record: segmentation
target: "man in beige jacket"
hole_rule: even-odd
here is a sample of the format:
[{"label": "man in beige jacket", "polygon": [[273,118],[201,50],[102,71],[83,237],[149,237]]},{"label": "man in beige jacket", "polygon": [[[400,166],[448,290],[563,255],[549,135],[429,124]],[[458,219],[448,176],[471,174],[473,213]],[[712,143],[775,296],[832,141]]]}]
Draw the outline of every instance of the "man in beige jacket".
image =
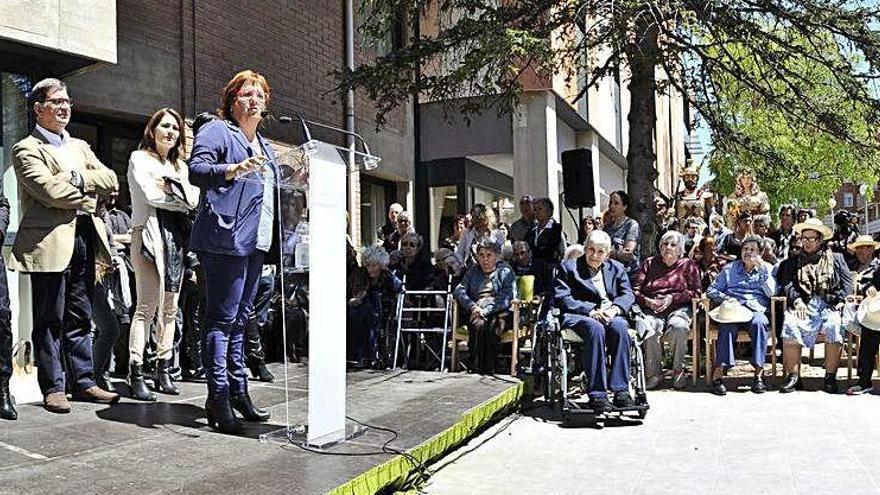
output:
[{"label": "man in beige jacket", "polygon": [[104,403],[116,403],[119,395],[96,387],[93,375],[91,335],[92,299],[95,283],[96,263],[110,266],[109,246],[103,221],[95,213],[98,194],[111,194],[119,188],[115,173],[100,163],[86,142],[70,137],[65,128],[70,121],[72,104],[65,85],[57,79],[45,79],[33,86],[32,97],[36,126],[33,132],[13,146],[13,164],[19,184],[19,195],[23,214],[13,248],[9,268],[30,274],[32,289],[33,326],[32,335],[38,367],[38,381],[44,397],[44,406],[49,412],[66,413],[71,409],[66,396],[65,375],[61,362],[63,347],[67,360],[66,376],[72,383],[74,400]]}]

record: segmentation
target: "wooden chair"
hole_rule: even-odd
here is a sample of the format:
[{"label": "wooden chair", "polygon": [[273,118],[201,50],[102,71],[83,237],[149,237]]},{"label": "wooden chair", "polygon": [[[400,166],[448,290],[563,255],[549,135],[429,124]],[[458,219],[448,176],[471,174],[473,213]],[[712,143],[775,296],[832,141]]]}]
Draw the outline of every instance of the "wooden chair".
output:
[{"label": "wooden chair", "polygon": [[[696,315],[697,311],[696,306],[699,305],[704,315],[704,326],[706,350],[705,371],[705,380],[707,385],[711,384],[714,364],[715,364],[715,345],[718,338],[719,328],[717,324],[711,320],[708,314],[710,307],[710,300],[704,296],[693,300],[695,306],[693,322],[695,326],[697,321]],[[777,297],[772,297],[771,302],[771,321],[770,338],[767,345],[770,350],[771,372],[774,378],[777,374],[777,368],[775,320],[776,303]],[[694,381],[696,384],[696,361],[699,355],[699,337],[695,327],[694,336],[695,374]],[[751,336],[747,333],[737,331],[735,343],[746,342],[751,342]]]},{"label": "wooden chair", "polygon": [[[704,297],[692,298],[692,312],[690,336],[692,341],[693,362],[692,365],[692,383],[696,384],[699,376],[700,368],[701,344],[701,340],[699,329],[699,320],[700,310],[704,307],[708,307],[708,300]],[[704,316],[708,319],[708,317],[704,312]],[[705,300],[706,304],[702,304]]]},{"label": "wooden chair", "polygon": [[[848,383],[852,380],[854,361],[857,357],[861,339],[861,334],[855,335],[851,332],[847,330],[847,349],[848,357],[847,361],[848,365],[847,377]],[[850,303],[858,305],[864,297],[861,296],[854,295],[847,297],[847,303]],[[878,354],[875,366],[875,371],[880,372],[880,354]]]},{"label": "wooden chair", "polygon": [[467,342],[468,338],[468,327],[460,322],[460,306],[457,301],[453,301],[453,328],[451,340],[451,371],[455,372],[459,371],[459,346],[460,342]]}]

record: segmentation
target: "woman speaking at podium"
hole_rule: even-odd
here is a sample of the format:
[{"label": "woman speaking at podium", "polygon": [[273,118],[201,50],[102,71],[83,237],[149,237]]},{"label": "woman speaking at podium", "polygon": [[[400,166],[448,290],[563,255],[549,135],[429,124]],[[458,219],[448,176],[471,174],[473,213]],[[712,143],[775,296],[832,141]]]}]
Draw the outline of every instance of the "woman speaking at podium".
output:
[{"label": "woman speaking at podium", "polygon": [[264,260],[273,246],[273,226],[277,224],[275,189],[277,170],[274,153],[257,129],[264,115],[270,96],[270,88],[265,78],[256,72],[245,70],[235,75],[224,87],[218,112],[220,118],[203,126],[195,137],[189,168],[190,181],[202,190],[199,212],[192,228],[191,249],[197,253],[205,275],[205,320],[202,344],[204,364],[208,382],[208,396],[205,406],[209,425],[222,433],[239,433],[244,426],[232,410],[236,410],[248,421],[265,421],[269,419],[268,411],[257,408],[249,395],[244,355],[244,328],[253,303]]}]

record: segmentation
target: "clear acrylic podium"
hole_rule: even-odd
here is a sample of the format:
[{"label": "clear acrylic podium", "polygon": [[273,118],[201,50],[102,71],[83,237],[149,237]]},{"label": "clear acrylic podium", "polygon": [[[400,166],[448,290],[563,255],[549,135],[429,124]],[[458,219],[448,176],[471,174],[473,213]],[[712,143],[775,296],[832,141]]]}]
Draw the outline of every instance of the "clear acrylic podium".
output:
[{"label": "clear acrylic podium", "polygon": [[[282,428],[260,436],[261,441],[293,443],[321,448],[340,443],[362,432],[356,423],[346,421],[346,184],[349,171],[376,168],[380,159],[370,154],[364,142],[364,153],[321,141],[310,139],[301,146],[276,158],[280,179],[276,184],[276,198],[280,221],[276,231],[281,241],[281,266],[280,275],[282,304],[281,321],[284,346],[284,376],[285,408]],[[295,304],[292,286],[308,286],[308,372],[307,413],[291,411],[291,402],[299,398],[289,379],[287,351],[288,345],[286,310],[288,304]],[[261,180],[257,175],[247,175],[237,180]]]}]

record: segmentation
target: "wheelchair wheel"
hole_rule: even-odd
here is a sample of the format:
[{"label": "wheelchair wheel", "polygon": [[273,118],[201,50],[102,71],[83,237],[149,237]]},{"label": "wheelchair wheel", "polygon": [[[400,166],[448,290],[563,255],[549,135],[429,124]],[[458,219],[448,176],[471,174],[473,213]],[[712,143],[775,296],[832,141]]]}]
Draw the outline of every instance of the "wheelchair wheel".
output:
[{"label": "wheelchair wheel", "polygon": [[558,334],[553,333],[546,336],[546,358],[545,369],[543,375],[546,380],[544,384],[545,398],[549,406],[554,409],[557,405],[562,410],[564,406],[564,400],[566,396],[566,375],[567,369],[566,356]]},{"label": "wheelchair wheel", "polygon": [[630,384],[631,392],[635,400],[635,403],[639,408],[637,412],[639,419],[645,419],[648,412],[648,408],[647,394],[645,384],[644,356],[640,346],[637,342],[632,342],[631,347],[631,363]]},{"label": "wheelchair wheel", "polygon": [[642,350],[638,344],[633,342],[630,349],[630,392],[633,397],[645,397],[645,382],[646,384],[644,365],[644,358]]}]

